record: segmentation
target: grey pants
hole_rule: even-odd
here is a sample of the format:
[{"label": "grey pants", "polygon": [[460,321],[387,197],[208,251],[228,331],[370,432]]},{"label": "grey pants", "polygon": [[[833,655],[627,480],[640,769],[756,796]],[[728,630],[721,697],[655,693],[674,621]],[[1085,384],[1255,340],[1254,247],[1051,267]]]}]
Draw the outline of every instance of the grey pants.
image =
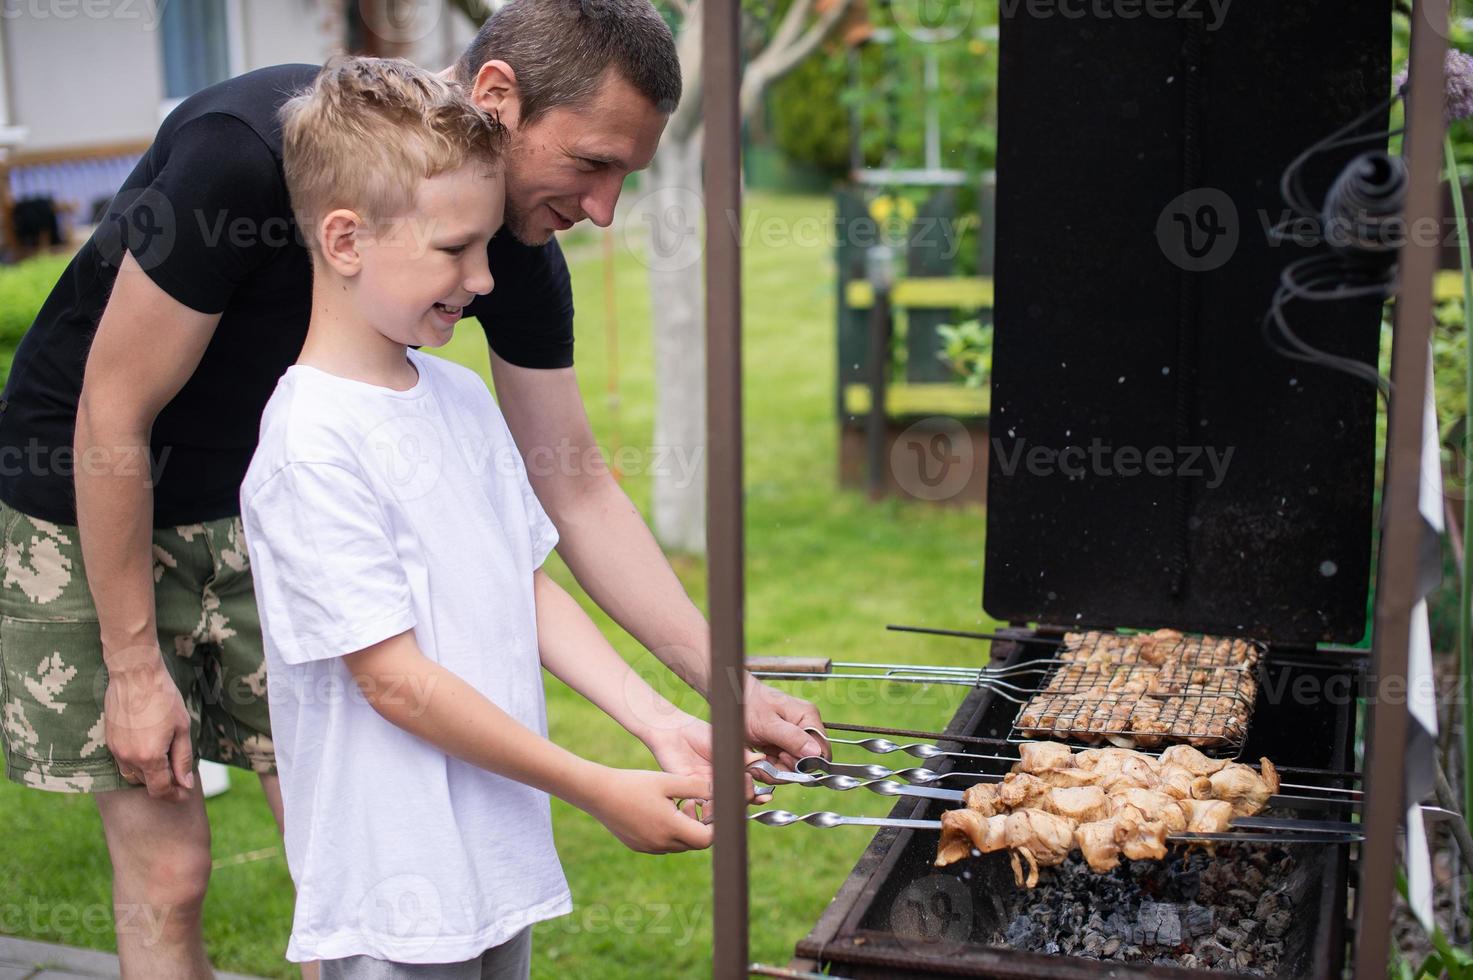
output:
[{"label": "grey pants", "polygon": [[476,958],[461,962],[438,964],[408,964],[377,959],[363,955],[321,961],[321,980],[528,980],[530,973],[532,928],[528,927],[516,936],[499,946],[489,948]]}]

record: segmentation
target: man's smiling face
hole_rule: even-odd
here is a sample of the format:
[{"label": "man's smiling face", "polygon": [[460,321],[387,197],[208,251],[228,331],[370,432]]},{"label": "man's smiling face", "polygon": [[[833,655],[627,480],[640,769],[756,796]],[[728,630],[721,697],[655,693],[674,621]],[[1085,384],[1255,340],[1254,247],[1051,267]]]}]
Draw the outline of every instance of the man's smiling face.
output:
[{"label": "man's smiling face", "polygon": [[649,166],[668,118],[612,68],[605,76],[597,95],[586,105],[578,108],[553,108],[525,125],[516,116],[517,104],[514,99],[497,106],[512,135],[506,157],[506,224],[518,240],[530,245],[544,245],[556,231],[566,230],[585,218],[602,227],[609,227],[626,176]]}]

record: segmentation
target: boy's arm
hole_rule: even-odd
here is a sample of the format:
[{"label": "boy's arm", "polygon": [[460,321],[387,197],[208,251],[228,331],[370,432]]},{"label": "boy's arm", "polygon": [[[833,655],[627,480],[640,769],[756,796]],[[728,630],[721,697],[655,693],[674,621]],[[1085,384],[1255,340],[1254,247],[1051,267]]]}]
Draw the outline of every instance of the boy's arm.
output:
[{"label": "boy's arm", "polygon": [[[594,816],[631,849],[648,853],[667,853],[710,846],[712,828],[682,814],[671,802],[679,798],[709,799],[711,783],[706,778],[647,771],[614,769],[584,760],[526,728],[458,676],[424,656],[410,630],[343,657],[369,702],[386,720],[466,762],[554,795]],[[386,694],[405,690],[416,692],[411,698]]]},{"label": "boy's arm", "polygon": [[[534,574],[538,638],[542,666],[598,707],[647,746],[665,772],[711,776],[709,725],[672,704],[644,681],[612,647],[576,601],[540,568]],[[749,776],[746,784],[749,801],[760,800]],[[764,756],[759,752],[748,752],[747,763],[760,761]]]}]

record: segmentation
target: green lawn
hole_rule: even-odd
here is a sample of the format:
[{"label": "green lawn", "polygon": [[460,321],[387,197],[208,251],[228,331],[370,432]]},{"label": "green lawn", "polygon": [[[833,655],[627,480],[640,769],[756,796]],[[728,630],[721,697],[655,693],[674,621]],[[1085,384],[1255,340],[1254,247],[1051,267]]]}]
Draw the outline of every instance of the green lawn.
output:
[{"label": "green lawn", "polygon": [[[980,608],[983,543],[983,511],[866,500],[860,493],[838,490],[834,386],[834,273],[831,246],[809,234],[784,235],[753,234],[746,254],[747,634],[751,652],[926,663],[969,663],[985,648],[972,642],[886,633],[886,622],[924,623],[966,629],[990,625]],[[576,901],[573,915],[537,927],[534,974],[549,977],[556,971],[601,978],[687,977],[707,973],[712,919],[708,853],[653,857],[629,853],[588,816],[554,801],[557,841]],[[12,843],[0,853],[0,932],[113,949],[105,853],[92,801],[0,785],[0,821]],[[205,913],[210,956],[220,969],[283,977],[295,974],[281,958],[289,930],[292,890],[275,829],[255,780],[241,774],[228,794],[209,803],[217,864]],[[775,829],[750,826],[752,958],[785,964],[795,943],[820,914],[870,838],[864,830]],[[619,442],[649,446],[653,405],[648,290],[643,267],[618,239]],[[809,683],[788,688],[817,701],[827,719],[929,728],[943,724],[960,697],[954,690]],[[572,257],[577,296],[579,374],[595,429],[607,444],[612,442],[602,260],[598,248],[583,246]],[[652,766],[646,751],[605,717],[549,676],[547,684],[553,738],[579,754],[616,766]],[[831,228],[831,205],[826,199],[752,196],[748,216],[777,229],[820,218]],[[879,796],[784,789],[776,804],[798,811],[826,808],[880,814],[891,804]],[[467,323],[444,353],[489,377],[485,342],[478,329]],[[657,663],[584,600],[620,651],[647,675]],[[674,566],[698,603],[704,600],[703,563],[677,558]],[[649,480],[635,475],[624,484],[637,504],[647,508]],[[556,558],[549,566],[566,586],[575,583]]]}]

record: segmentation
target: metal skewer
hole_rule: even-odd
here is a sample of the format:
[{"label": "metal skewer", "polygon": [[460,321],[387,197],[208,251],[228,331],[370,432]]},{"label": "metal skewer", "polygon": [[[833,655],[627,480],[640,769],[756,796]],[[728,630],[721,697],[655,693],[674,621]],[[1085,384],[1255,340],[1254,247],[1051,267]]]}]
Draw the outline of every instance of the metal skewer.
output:
[{"label": "metal skewer", "polygon": [[[783,827],[800,822],[826,829],[841,826],[865,826],[937,831],[941,830],[941,821],[933,820],[849,816],[830,811],[820,811],[800,815],[784,810],[767,810],[749,814],[748,819],[768,826]],[[1273,834],[1265,833],[1205,833],[1183,832],[1166,835],[1169,841],[1187,843],[1193,842],[1270,844],[1279,845],[1302,844],[1348,844],[1362,840],[1364,835],[1358,832]]]},{"label": "metal skewer", "polygon": [[[812,775],[842,775],[871,780],[903,780],[910,783],[927,784],[950,778],[971,780],[971,784],[1003,781],[1005,774],[996,774],[953,771],[942,773],[928,768],[916,767],[894,770],[875,764],[845,764],[832,762],[819,756],[811,756],[798,759],[794,767],[798,773]],[[1267,805],[1294,808],[1314,808],[1337,809],[1354,807],[1360,804],[1359,797],[1338,798],[1333,796],[1311,796],[1277,793],[1268,798]],[[1329,792],[1329,787],[1315,787]]]},{"label": "metal skewer", "polygon": [[[850,775],[789,772],[776,769],[770,762],[762,761],[748,768],[758,782],[771,786],[788,785],[819,787],[841,792],[862,789],[884,796],[922,798],[958,803],[965,802],[965,791],[909,785],[892,778],[877,778],[861,779]],[[1304,820],[1296,818],[1250,817],[1233,817],[1230,825],[1236,828],[1271,830],[1289,832],[1358,832],[1358,825],[1346,822]]]},{"label": "metal skewer", "polygon": [[[861,739],[843,739],[821,734],[820,737],[832,744],[842,744],[858,746],[878,755],[902,752],[921,759],[948,758],[957,758],[1016,763],[1020,760],[1016,757],[948,751],[927,743],[917,743],[899,744],[888,739],[880,737]],[[1358,798],[1362,795],[1360,790],[1311,784],[1280,782],[1281,788],[1338,794]],[[1148,758],[1159,758],[1148,753],[1139,753]],[[817,730],[809,728],[804,730],[812,733]]]}]

